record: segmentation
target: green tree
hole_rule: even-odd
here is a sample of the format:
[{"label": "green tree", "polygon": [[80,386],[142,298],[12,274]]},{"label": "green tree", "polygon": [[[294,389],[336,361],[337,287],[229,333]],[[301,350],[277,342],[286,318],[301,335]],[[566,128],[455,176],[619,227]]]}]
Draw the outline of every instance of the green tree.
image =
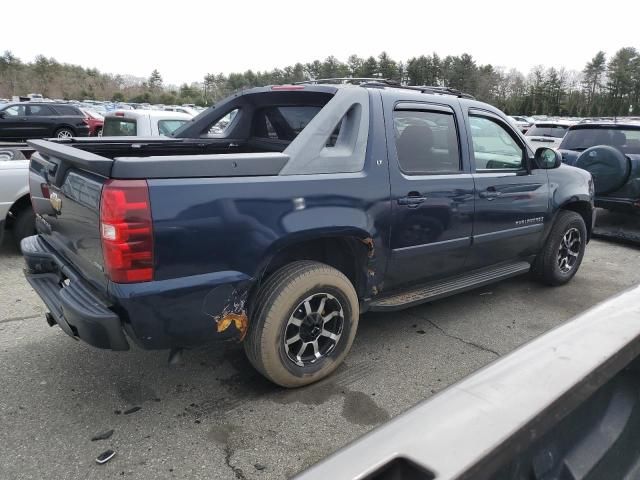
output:
[{"label": "green tree", "polygon": [[150,90],[155,91],[162,89],[163,84],[163,80],[161,75],[157,69],[154,69],[149,78],[147,83]]}]

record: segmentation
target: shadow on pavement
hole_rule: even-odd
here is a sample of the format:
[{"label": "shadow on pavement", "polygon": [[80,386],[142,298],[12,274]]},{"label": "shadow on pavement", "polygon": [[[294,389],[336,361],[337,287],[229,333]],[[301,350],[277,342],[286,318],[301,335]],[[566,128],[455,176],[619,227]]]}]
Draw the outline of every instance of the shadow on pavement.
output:
[{"label": "shadow on pavement", "polygon": [[600,209],[598,209],[596,226],[593,232],[594,237],[609,240],[611,240],[631,245],[640,246],[640,215],[629,213],[612,212]]}]

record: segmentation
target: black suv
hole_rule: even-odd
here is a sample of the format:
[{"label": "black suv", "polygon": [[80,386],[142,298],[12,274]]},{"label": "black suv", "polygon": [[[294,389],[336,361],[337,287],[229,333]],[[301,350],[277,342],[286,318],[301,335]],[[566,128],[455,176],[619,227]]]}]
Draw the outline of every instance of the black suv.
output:
[{"label": "black suv", "polygon": [[51,137],[64,138],[88,136],[90,128],[85,120],[85,115],[76,107],[66,104],[27,102],[13,103],[0,106],[0,139],[5,140],[21,141],[28,139],[47,138]]}]

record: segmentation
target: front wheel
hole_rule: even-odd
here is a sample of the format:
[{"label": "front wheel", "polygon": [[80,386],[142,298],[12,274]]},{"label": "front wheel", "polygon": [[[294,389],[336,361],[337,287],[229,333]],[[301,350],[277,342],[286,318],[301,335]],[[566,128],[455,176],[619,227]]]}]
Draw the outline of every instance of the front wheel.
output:
[{"label": "front wheel", "polygon": [[533,272],[542,282],[552,286],[563,285],[573,278],[580,266],[585,250],[587,238],[586,226],[582,216],[574,211],[560,211],[543,249],[535,260]]},{"label": "front wheel", "polygon": [[15,220],[12,230],[14,239],[18,246],[20,248],[20,243],[23,238],[36,234],[35,223],[35,215],[32,207],[22,209],[16,213]]},{"label": "front wheel", "polygon": [[254,367],[270,380],[283,387],[298,387],[315,382],[331,374],[345,358],[350,349],[357,330],[359,314],[358,297],[352,284],[341,272],[325,264],[309,261],[296,261],[282,268],[269,277],[256,296],[255,308],[251,308],[251,321],[244,345],[247,356]]}]

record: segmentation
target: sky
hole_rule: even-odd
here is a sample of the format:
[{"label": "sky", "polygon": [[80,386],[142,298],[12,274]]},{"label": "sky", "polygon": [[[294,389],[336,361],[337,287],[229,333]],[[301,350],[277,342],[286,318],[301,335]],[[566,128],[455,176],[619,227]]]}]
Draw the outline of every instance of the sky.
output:
[{"label": "sky", "polygon": [[434,52],[441,56],[470,53],[478,63],[517,69],[525,73],[538,64],[580,71],[599,49],[611,55],[621,47],[632,46],[640,49],[638,24],[640,1],[618,0],[607,2],[588,0],[515,0],[383,1],[371,0],[352,2],[348,0],[296,1],[285,0],[229,1],[171,0],[115,0],[101,1],[1,0],[0,5],[2,20],[0,30],[0,51],[10,50],[24,61],[31,61],[38,54],[106,72],[146,77],[157,67],[167,85],[201,80],[205,74],[266,70],[325,58],[331,54],[344,62],[351,53],[365,57],[385,51],[396,61]]}]

